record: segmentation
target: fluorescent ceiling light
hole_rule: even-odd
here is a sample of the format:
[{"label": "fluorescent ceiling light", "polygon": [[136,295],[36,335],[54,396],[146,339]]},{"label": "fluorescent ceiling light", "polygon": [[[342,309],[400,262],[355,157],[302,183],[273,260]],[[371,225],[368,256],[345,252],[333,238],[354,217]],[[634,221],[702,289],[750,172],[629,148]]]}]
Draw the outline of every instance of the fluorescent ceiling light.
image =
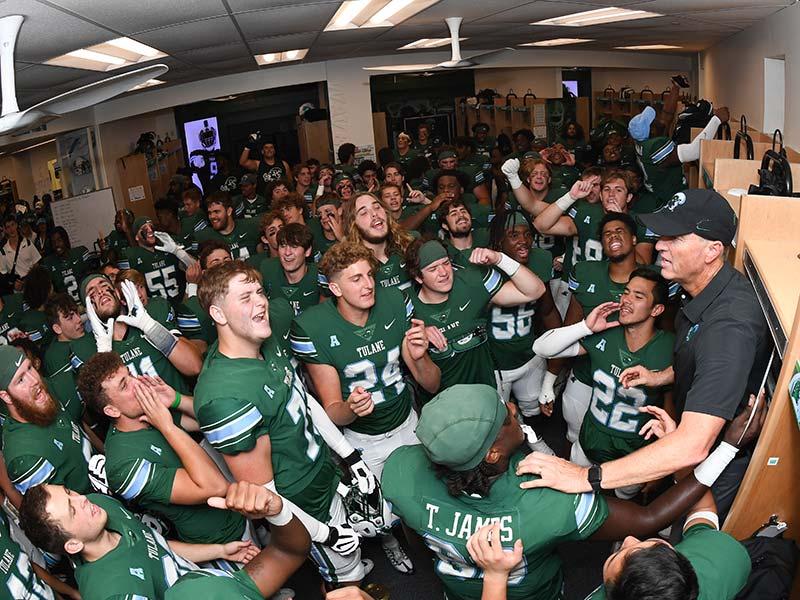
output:
[{"label": "fluorescent ceiling light", "polygon": [[143,83],[137,85],[132,88],[131,91],[142,89],[159,85],[166,83],[162,80],[154,79],[150,79]]},{"label": "fluorescent ceiling light", "polygon": [[12,152],[12,154],[15,154],[29,150],[37,147],[51,143],[56,141],[56,138],[51,138],[51,139],[44,141],[31,145],[25,147]]},{"label": "fluorescent ceiling light", "polygon": [[377,71],[422,71],[434,68],[436,64],[407,64],[405,65],[391,65],[371,67],[363,67],[364,70]]},{"label": "fluorescent ceiling light", "polygon": [[254,56],[257,63],[262,66],[285,62],[300,60],[306,56],[308,49],[297,49],[280,52],[268,53]]},{"label": "fluorescent ceiling light", "polygon": [[156,49],[129,38],[118,38],[100,44],[72,51],[60,56],[48,60],[43,63],[48,65],[100,71],[108,71],[145,62],[168,56],[166,54]]},{"label": "fluorescent ceiling light", "polygon": [[632,10],[614,7],[608,7],[599,9],[581,12],[531,23],[531,25],[544,25],[577,27],[610,23],[663,16],[661,14],[640,10]]},{"label": "fluorescent ceiling light", "polygon": [[554,39],[544,40],[534,42],[519,44],[521,46],[529,46],[544,47],[565,45],[576,44],[594,41],[593,39],[577,38],[558,38]]},{"label": "fluorescent ceiling light", "polygon": [[[398,50],[421,49],[426,49],[444,46],[451,44],[451,38],[423,38],[400,47]],[[459,38],[460,41],[464,41],[469,38]]]},{"label": "fluorescent ceiling light", "polygon": [[347,30],[352,29],[378,27],[392,27],[434,4],[440,0],[344,0],[327,25],[325,31]]},{"label": "fluorescent ceiling light", "polygon": [[651,45],[637,45],[631,46],[615,47],[615,49],[636,50],[661,50],[680,49],[683,47],[672,45],[655,44]]}]

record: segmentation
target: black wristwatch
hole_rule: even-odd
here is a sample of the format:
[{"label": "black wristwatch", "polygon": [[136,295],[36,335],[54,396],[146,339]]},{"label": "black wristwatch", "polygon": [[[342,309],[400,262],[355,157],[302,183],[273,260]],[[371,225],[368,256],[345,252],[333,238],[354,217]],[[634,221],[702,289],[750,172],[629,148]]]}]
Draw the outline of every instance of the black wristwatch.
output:
[{"label": "black wristwatch", "polygon": [[593,463],[588,472],[588,480],[594,492],[600,492],[602,488],[601,489],[602,473],[602,469],[600,465]]}]

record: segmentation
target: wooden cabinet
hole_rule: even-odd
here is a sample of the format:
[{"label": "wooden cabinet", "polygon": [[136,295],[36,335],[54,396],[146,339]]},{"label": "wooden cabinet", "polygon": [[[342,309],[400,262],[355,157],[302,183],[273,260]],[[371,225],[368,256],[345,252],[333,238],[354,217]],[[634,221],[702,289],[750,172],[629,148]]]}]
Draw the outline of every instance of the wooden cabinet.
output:
[{"label": "wooden cabinet", "polygon": [[298,119],[297,131],[299,144],[301,161],[304,162],[310,158],[317,158],[321,163],[333,162],[332,142],[331,141],[329,121],[325,120],[310,122]]}]

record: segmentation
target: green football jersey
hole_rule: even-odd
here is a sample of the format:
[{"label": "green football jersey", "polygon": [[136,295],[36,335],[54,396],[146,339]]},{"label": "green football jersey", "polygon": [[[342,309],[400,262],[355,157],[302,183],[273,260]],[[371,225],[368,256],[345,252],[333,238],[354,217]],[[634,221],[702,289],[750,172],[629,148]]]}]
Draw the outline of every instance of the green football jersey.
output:
[{"label": "green football jersey", "polygon": [[580,171],[576,167],[567,165],[551,165],[551,171],[552,175],[551,182],[551,187],[562,187],[568,189],[570,189],[574,183],[580,179]]},{"label": "green football jersey", "polygon": [[30,309],[22,313],[18,322],[18,328],[27,335],[29,339],[41,348],[47,347],[53,337],[53,332],[48,323],[46,315],[43,311]]},{"label": "green football jersey", "polygon": [[173,302],[178,302],[182,299],[186,284],[184,272],[180,269],[180,262],[174,255],[157,250],[150,251],[142,247],[128,247],[122,254],[118,263],[119,269],[134,269],[138,271],[144,276],[149,297],[155,297],[159,296]]},{"label": "green football jersey", "polygon": [[[698,600],[733,600],[746,584],[752,567],[750,556],[744,546],[730,535],[717,530],[706,524],[697,524],[686,530],[681,541],[674,546],[675,551],[685,557],[691,564],[697,577],[699,593]],[[588,600],[606,600],[605,587],[600,586],[585,599]]]},{"label": "green football jersey", "polygon": [[[112,341],[112,350],[119,354],[124,364],[134,376],[145,375],[160,377],[169,385],[183,394],[189,394],[189,387],[180,372],[170,363],[169,359],[148,342],[139,330],[129,326],[123,339]],[[154,319],[175,334],[179,334],[174,310],[165,300],[158,298],[150,298],[146,310]],[[89,334],[70,342],[72,353],[71,360],[73,368],[77,371],[97,352],[97,346],[93,335]]]},{"label": "green football jersey", "polygon": [[79,493],[85,493],[91,491],[88,474],[88,462],[91,456],[91,445],[79,427],[63,410],[59,409],[50,425],[40,426],[29,423],[22,423],[8,416],[3,427],[3,455],[10,479],[20,493],[25,494],[29,488],[44,483],[61,484]]},{"label": "green football jersey", "polygon": [[109,249],[114,250],[119,253],[125,248],[128,248],[130,245],[126,236],[115,229],[110,232],[110,234],[105,238],[106,248]]},{"label": "green football jersey", "polygon": [[177,309],[176,318],[178,327],[183,336],[190,340],[201,340],[206,342],[209,346],[217,340],[217,332],[213,321],[209,315],[202,307],[197,296],[192,296],[187,298]]},{"label": "green football jersey", "polygon": [[635,352],[630,351],[626,343],[624,328],[620,326],[584,338],[581,342],[589,357],[593,383],[592,395],[587,415],[584,419],[580,434],[581,447],[591,460],[600,463],[620,458],[649,443],[638,433],[642,426],[652,417],[648,414],[639,412],[639,408],[646,405],[664,406],[664,392],[669,388],[632,387],[627,389],[619,383],[619,376],[625,368],[640,365],[652,371],[659,371],[671,366],[673,358],[674,334],[658,329],[645,346]]},{"label": "green football jersey", "polygon": [[7,518],[4,513],[0,513],[0,576],[5,584],[3,587],[0,583],[0,600],[53,600],[54,596],[52,589],[39,578],[33,570],[28,556],[11,536]]},{"label": "green football jersey", "polygon": [[101,494],[88,494],[89,501],[103,509],[108,514],[105,529],[120,535],[119,544],[99,559],[89,562],[78,556],[72,556],[75,566],[74,574],[83,600],[156,600],[164,597],[166,592],[181,576],[198,568],[195,564],[175,553],[161,535],[144,524],[115,499]]},{"label": "green football jersey", "polygon": [[607,503],[602,496],[591,493],[565,494],[549,489],[521,490],[519,485],[522,480],[533,480],[532,476],[519,478],[514,471],[524,455],[520,452],[511,457],[507,471],[493,482],[489,495],[485,497],[464,494],[458,497],[450,496],[443,480],[437,476],[421,445],[400,447],[392,453],[385,464],[381,482],[384,495],[391,503],[394,512],[412,529],[419,533],[436,557],[435,570],[445,587],[449,600],[479,600],[482,594],[483,572],[471,559],[466,548],[467,541],[480,527],[495,522],[500,522],[500,539],[504,547],[510,550],[517,539],[522,539],[524,558],[509,575],[507,591],[509,600],[552,600],[560,597],[563,581],[561,562],[556,552],[558,543],[587,539],[603,524],[608,515]]},{"label": "green football jersey", "polygon": [[10,294],[2,297],[2,308],[0,311],[0,345],[4,345],[8,344],[8,336],[9,332],[15,329],[19,329],[19,321],[23,313],[23,299],[21,294]]},{"label": "green football jersey", "polygon": [[165,593],[164,600],[197,600],[201,598],[205,600],[263,600],[263,596],[260,591],[247,572],[243,569],[232,573],[227,571],[207,569],[198,569],[183,576]]},{"label": "green football jersey", "polygon": [[76,379],[71,359],[72,353],[70,342],[54,339],[44,352],[43,368],[49,390],[69,415],[76,423],[80,423],[83,413],[83,406],[80,396],[77,391]]},{"label": "green football jersey", "polygon": [[261,262],[259,267],[262,277],[263,288],[269,299],[278,298],[285,298],[292,307],[295,315],[300,314],[309,308],[318,304],[320,299],[320,289],[317,265],[313,264],[306,264],[306,273],[296,285],[289,283],[278,258],[270,258]]},{"label": "green football jersey", "polygon": [[[485,183],[485,173],[480,167],[473,165],[460,165],[455,169],[460,171],[466,175],[468,183],[464,190],[466,192],[472,192],[474,188]],[[437,168],[426,170],[423,176],[421,184],[421,190],[428,192],[437,192],[432,187],[433,182],[441,169]]]},{"label": "green football jersey", "polygon": [[[156,428],[147,427],[143,430],[123,432],[112,426],[105,439],[106,473],[110,489],[136,509],[162,517],[174,525],[178,540],[190,543],[224,543],[242,539],[246,523],[244,517],[238,513],[209,507],[205,503],[196,505],[182,505],[171,503],[170,499],[177,471],[183,468],[183,463],[164,437]],[[173,414],[175,421],[179,421],[179,415]]]},{"label": "green football jersey", "polygon": [[603,259],[603,249],[598,229],[599,224],[605,214],[601,202],[589,203],[584,199],[580,199],[565,213],[572,219],[578,233],[567,241],[564,263],[564,280],[568,280],[569,274],[578,261],[598,261]]},{"label": "green football jersey", "polygon": [[427,326],[433,325],[439,328],[448,342],[443,352],[431,346],[428,353],[441,370],[440,391],[456,383],[481,383],[496,387],[495,368],[488,343],[487,322],[489,305],[492,298],[500,289],[504,283],[499,271],[492,268],[475,268],[459,269],[453,272],[453,286],[446,301],[436,304],[425,304],[415,293],[412,297],[416,317],[424,321]]},{"label": "green football jersey", "polygon": [[415,159],[418,155],[417,151],[412,147],[408,149],[407,154],[402,155],[395,149],[392,150],[393,158],[394,161],[402,165],[405,170],[411,161]]},{"label": "green football jersey", "polygon": [[475,248],[488,248],[490,241],[490,232],[486,229],[478,228],[472,230],[472,243],[468,248],[462,249],[458,249],[452,245],[450,238],[445,241],[445,246],[448,255],[453,265],[460,268],[464,268],[472,266],[468,259]]},{"label": "green football jersey", "polygon": [[635,144],[636,158],[643,175],[643,188],[637,201],[637,209],[640,213],[651,212],[659,208],[676,193],[687,188],[687,184],[681,164],[666,166],[662,164],[676,147],[674,141],[667,137],[655,137]]},{"label": "green football jersey", "polygon": [[257,253],[257,247],[260,242],[259,219],[248,219],[246,220],[236,220],[233,231],[225,236],[211,227],[206,228],[196,233],[196,238],[199,244],[208,239],[213,239],[221,241],[229,245],[233,259],[245,260]]},{"label": "green football jersey", "polygon": [[[513,307],[492,306],[490,314],[489,342],[492,355],[499,369],[503,371],[517,369],[533,358],[534,354],[532,346],[535,339],[534,322],[536,302],[532,302]],[[527,265],[546,285],[553,275],[552,258],[551,254],[545,250],[534,248],[529,253]]]},{"label": "green football jersey", "polygon": [[[568,286],[576,300],[581,306],[586,317],[597,305],[610,301],[618,302],[623,292],[627,282],[616,282],[611,280],[608,272],[609,264],[606,260],[578,261],[573,268],[568,281]],[[577,380],[592,387],[592,374],[588,357],[582,356],[574,360],[572,371]]]},{"label": "green football jersey", "polygon": [[401,346],[413,313],[413,305],[404,293],[395,288],[376,288],[375,303],[363,328],[349,322],[342,317],[333,301],[325,302],[306,311],[293,322],[291,337],[291,348],[298,360],[314,364],[326,364],[335,367],[339,376],[342,399],[346,400],[354,388],[361,387],[371,393],[375,408],[370,415],[358,418],[346,427],[361,433],[374,435],[388,432],[402,424],[408,416],[411,409],[411,395],[401,370]]},{"label": "green football jersey", "polygon": [[[565,245],[564,238],[560,236],[544,235],[535,231],[534,238],[534,247],[542,248],[549,251],[553,257],[559,256],[565,252]],[[544,198],[544,202],[551,204],[568,192],[569,188],[551,187]],[[506,202],[506,208],[511,211],[518,210],[522,210],[512,191],[509,191]]]},{"label": "green football jersey", "polygon": [[76,302],[80,302],[78,284],[83,274],[91,268],[90,262],[93,257],[93,253],[89,252],[85,246],[79,246],[70,249],[65,257],[60,257],[54,254],[44,257],[40,262],[50,273],[55,292],[67,292]]},{"label": "green football jersey", "polygon": [[252,200],[248,200],[243,197],[235,208],[234,213],[236,219],[257,219],[264,213],[268,211],[269,207],[267,200],[259,194],[257,194]]},{"label": "green football jersey", "polygon": [[199,245],[196,238],[198,232],[210,226],[202,211],[198,211],[195,215],[182,217],[180,220],[179,242],[187,251],[195,255],[197,254]]},{"label": "green football jersey", "polygon": [[[262,435],[270,435],[271,457],[275,483],[278,491],[316,518],[326,522],[329,517],[329,508],[339,477],[330,460],[329,449],[317,432],[308,414],[308,396],[288,353],[288,328],[293,312],[287,302],[277,299],[270,303],[270,321],[273,325],[272,335],[262,344],[261,359],[230,359],[221,353],[216,342],[209,350],[195,388],[194,409],[202,432],[210,444],[222,454],[234,454],[250,451]],[[275,313],[280,307],[281,317]]]}]

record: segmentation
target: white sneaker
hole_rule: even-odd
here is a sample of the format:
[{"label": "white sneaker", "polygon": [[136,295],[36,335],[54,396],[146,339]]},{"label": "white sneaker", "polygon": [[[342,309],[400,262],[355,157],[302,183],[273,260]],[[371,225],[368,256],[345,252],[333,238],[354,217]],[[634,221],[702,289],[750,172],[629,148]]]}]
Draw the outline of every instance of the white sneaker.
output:
[{"label": "white sneaker", "polygon": [[403,574],[408,575],[412,574],[414,571],[413,563],[395,537],[390,535],[382,538],[382,548],[389,562],[394,569]]}]

